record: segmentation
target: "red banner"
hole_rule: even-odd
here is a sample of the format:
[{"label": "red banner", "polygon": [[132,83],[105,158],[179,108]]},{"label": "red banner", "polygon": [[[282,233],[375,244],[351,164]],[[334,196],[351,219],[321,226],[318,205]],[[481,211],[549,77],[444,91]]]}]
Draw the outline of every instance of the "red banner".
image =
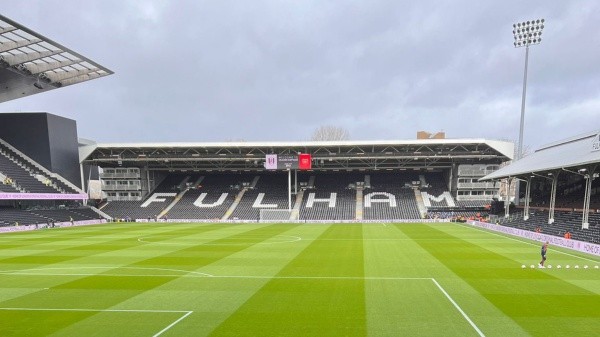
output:
[{"label": "red banner", "polygon": [[312,161],[311,154],[299,154],[298,158],[299,162],[299,169],[302,170],[310,170],[312,167]]}]

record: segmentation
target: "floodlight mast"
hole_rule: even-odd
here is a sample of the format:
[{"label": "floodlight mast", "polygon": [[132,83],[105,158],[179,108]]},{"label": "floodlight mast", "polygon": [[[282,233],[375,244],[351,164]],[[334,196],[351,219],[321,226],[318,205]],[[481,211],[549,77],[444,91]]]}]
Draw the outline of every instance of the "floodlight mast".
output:
[{"label": "floodlight mast", "polygon": [[[514,46],[515,48],[526,47],[524,72],[521,111],[518,147],[516,157],[517,161],[521,159],[523,155],[523,143],[524,123],[525,111],[526,93],[528,69],[529,47],[531,45],[536,45],[541,43],[541,37],[545,22],[545,19],[537,19],[513,24]],[[517,183],[515,193],[515,204],[519,204],[519,183]]]},{"label": "floodlight mast", "polygon": [[523,154],[523,141],[524,119],[525,111],[526,93],[527,79],[528,63],[529,45],[536,45],[541,43],[541,37],[544,27],[545,19],[538,19],[514,24],[513,25],[514,44],[515,48],[525,47],[526,49],[524,73],[522,99],[521,110],[520,125],[518,149],[516,159],[520,160]]}]

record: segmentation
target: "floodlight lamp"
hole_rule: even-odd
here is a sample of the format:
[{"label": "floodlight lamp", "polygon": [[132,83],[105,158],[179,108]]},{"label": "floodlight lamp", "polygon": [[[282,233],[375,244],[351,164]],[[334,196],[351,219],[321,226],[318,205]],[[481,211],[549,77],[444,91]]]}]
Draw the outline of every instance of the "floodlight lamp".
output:
[{"label": "floodlight lamp", "polygon": [[543,19],[541,19],[541,21],[543,24],[545,20]]}]

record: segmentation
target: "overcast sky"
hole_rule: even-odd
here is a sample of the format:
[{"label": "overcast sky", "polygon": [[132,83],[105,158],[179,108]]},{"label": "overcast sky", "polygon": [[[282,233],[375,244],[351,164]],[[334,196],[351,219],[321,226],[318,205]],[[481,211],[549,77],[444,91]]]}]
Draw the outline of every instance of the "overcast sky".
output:
[{"label": "overcast sky", "polygon": [[307,141],[317,127],[328,124],[348,129],[352,140],[386,140],[415,139],[417,130],[445,131],[448,138],[518,139],[525,48],[513,48],[512,24],[523,20],[546,18],[542,44],[531,47],[526,110],[525,145],[532,147],[600,128],[600,1],[505,1],[414,1],[323,1],[236,1],[46,0],[1,1],[0,13],[115,71],[115,75],[0,104],[0,112],[45,111],[77,120],[79,136],[102,142],[230,141]]}]

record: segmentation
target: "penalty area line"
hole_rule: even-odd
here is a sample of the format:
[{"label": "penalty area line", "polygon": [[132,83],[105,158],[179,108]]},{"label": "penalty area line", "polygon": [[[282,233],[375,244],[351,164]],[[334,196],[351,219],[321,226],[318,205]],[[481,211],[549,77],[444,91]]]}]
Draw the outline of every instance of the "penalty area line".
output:
[{"label": "penalty area line", "polygon": [[170,329],[178,323],[184,319],[192,313],[194,311],[189,311],[186,313],[178,319],[154,335],[153,336],[153,337],[157,337],[159,336]]},{"label": "penalty area line", "polygon": [[486,337],[483,333],[477,326],[462,309],[452,298],[445,290],[435,279],[436,278],[430,278],[433,282],[445,296],[461,314],[474,329],[481,337]]},{"label": "penalty area line", "polygon": [[203,274],[199,275],[195,274],[185,274],[181,275],[167,274],[113,274],[73,273],[47,273],[30,271],[28,272],[12,272],[8,273],[0,272],[0,275],[12,275],[35,276],[75,276],[98,277],[180,277],[204,279],[279,279],[286,280],[284,279],[295,280],[293,279],[306,280],[430,280],[430,277],[386,277],[332,276],[271,276],[249,275],[221,275]]},{"label": "penalty area line", "polygon": [[161,335],[170,329],[188,316],[193,313],[193,311],[171,310],[148,310],[140,309],[142,310],[128,309],[94,309],[72,308],[22,308],[16,307],[12,308],[8,308],[0,308],[0,310],[5,311],[59,311],[82,312],[129,312],[136,313],[134,312],[147,313],[183,313],[183,315],[155,334],[151,337],[157,337]]}]

